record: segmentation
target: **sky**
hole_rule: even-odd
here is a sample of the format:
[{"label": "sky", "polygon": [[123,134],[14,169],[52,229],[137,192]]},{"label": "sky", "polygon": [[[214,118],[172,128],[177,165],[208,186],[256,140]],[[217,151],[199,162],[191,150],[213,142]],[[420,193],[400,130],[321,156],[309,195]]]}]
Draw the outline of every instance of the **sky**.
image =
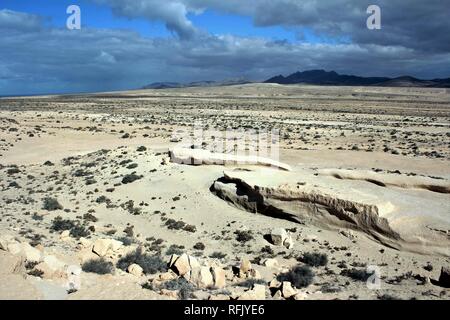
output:
[{"label": "sky", "polygon": [[[294,72],[315,69],[365,76],[395,76],[409,75],[427,79],[450,78],[450,0],[223,0],[19,0],[0,0],[0,95],[88,92],[136,89],[153,82],[183,82],[242,78],[255,81],[265,80],[279,74],[287,75]],[[377,4],[381,10],[381,30],[369,30],[366,25],[368,5]],[[65,12],[69,5],[78,5],[81,10],[81,30],[68,30],[65,24],[70,15]]]}]

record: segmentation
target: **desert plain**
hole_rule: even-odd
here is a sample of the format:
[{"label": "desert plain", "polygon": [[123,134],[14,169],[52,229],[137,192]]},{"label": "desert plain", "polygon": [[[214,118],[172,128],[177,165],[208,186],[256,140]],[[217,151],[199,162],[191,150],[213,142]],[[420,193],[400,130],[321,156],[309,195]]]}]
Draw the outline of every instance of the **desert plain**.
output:
[{"label": "desert plain", "polygon": [[[309,300],[344,299],[449,299],[450,237],[450,89],[432,88],[347,87],[263,84],[248,84],[220,87],[149,90],[88,94],[0,98],[0,299],[284,299]],[[199,160],[206,151],[225,157],[236,152],[259,149],[254,139],[229,139],[223,132],[271,132],[278,131],[276,165],[265,166],[263,162],[229,161],[214,163]],[[195,139],[199,126],[203,132],[201,142]],[[181,153],[189,161],[176,161]]]}]

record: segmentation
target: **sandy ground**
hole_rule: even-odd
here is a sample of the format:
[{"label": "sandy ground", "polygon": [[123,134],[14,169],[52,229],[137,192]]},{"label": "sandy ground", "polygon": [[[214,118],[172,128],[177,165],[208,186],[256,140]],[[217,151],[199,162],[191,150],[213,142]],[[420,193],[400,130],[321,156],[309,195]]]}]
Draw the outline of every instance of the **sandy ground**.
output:
[{"label": "sandy ground", "polygon": [[[307,252],[327,255],[328,265],[310,267],[315,274],[311,284],[298,289],[298,298],[314,299],[448,299],[449,291],[436,283],[442,267],[449,266],[450,199],[448,190],[450,183],[450,93],[443,89],[289,86],[259,84],[227,87],[137,91],[91,95],[0,99],[0,183],[1,193],[0,234],[21,243],[29,243],[45,255],[54,255],[66,265],[63,275],[36,272],[36,264],[17,260],[17,254],[6,245],[1,257],[2,263],[16,266],[1,275],[0,297],[42,299],[161,299],[182,297],[155,286],[155,279],[160,273],[135,276],[117,267],[117,261],[138,246],[167,262],[173,252],[195,255],[201,260],[216,260],[227,273],[227,284],[220,289],[192,287],[193,299],[206,299],[212,296],[236,297],[255,282],[241,283],[246,279],[233,274],[232,269],[248,258],[266,285],[266,299],[282,299],[270,289],[269,282],[292,267],[305,264],[301,257]],[[254,213],[213,193],[210,188],[225,172],[237,169],[251,170],[253,184],[263,186],[304,181],[324,192],[328,188],[334,189],[336,196],[358,202],[358,192],[374,199],[375,203],[392,203],[395,210],[386,215],[394,229],[405,233],[406,241],[381,241],[359,225],[332,223],[327,218],[317,221],[307,219],[303,223]],[[261,130],[277,129],[280,133],[279,160],[294,168],[283,181],[279,172],[263,173],[253,166],[194,166],[168,162],[168,150],[178,145],[176,137],[189,137],[195,123],[219,132],[206,135],[197,147],[208,149],[217,144],[224,129]],[[77,291],[60,290],[67,283],[67,265],[82,265],[89,258],[99,258],[88,244],[104,238],[121,240],[125,245],[121,252],[103,257],[116,266],[112,274],[104,275],[81,271],[82,286]],[[276,228],[290,230],[294,243],[292,249],[274,245],[264,237]],[[371,290],[360,276],[369,266],[380,268],[381,286]],[[81,226],[82,231],[62,238],[63,229],[54,228],[57,216]],[[43,198],[56,199],[62,208],[46,211]],[[421,247],[407,243],[412,232],[421,232]],[[170,222],[182,221],[191,228],[170,228]],[[135,182],[124,183],[123,178],[131,173],[139,177]],[[238,239],[237,230],[252,235],[249,240]],[[273,258],[278,261],[278,267],[267,266],[264,261]],[[290,208],[299,216],[306,215],[303,211]],[[373,183],[374,176],[387,186]]]}]

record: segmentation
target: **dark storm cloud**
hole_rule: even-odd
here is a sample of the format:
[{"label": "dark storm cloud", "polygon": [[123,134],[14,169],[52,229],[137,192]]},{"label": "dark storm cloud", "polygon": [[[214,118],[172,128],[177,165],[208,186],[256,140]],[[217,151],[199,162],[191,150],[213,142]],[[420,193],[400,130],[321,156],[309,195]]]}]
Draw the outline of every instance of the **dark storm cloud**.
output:
[{"label": "dark storm cloud", "polygon": [[[282,26],[292,28],[310,28],[319,35],[349,37],[354,43],[363,44],[372,44],[396,46],[401,46],[418,50],[438,52],[450,52],[450,46],[450,2],[445,0],[338,0],[242,0],[182,0],[187,6],[195,9],[204,8],[213,8],[231,13],[251,16],[255,26]],[[366,9],[373,4],[377,5],[381,8],[382,18],[382,30],[374,32],[366,28],[366,20],[368,16]]]},{"label": "dark storm cloud", "polygon": [[[146,38],[133,31],[83,28],[79,31],[45,27],[45,19],[39,16],[0,9],[0,94],[74,91],[96,91],[137,88],[154,81],[181,81],[214,80],[239,77],[261,80],[277,74],[316,68],[369,76],[396,76],[406,74],[426,78],[449,77],[450,57],[448,42],[443,41],[439,30],[448,28],[448,22],[440,21],[440,15],[428,24],[423,21],[421,12],[416,13],[416,24],[412,26],[413,14],[408,12],[396,23],[397,33],[384,36],[376,31],[365,31],[365,8],[353,7],[354,1],[344,1],[351,12],[344,13],[337,6],[327,7],[324,1],[279,1],[251,0],[203,1],[199,0],[171,1],[147,1],[95,0],[109,3],[117,14],[131,17],[144,16],[148,19],[162,21],[178,36],[171,38]],[[199,13],[206,8],[252,16],[256,25],[279,25],[291,28],[306,26],[321,34],[339,36],[351,35],[352,43],[291,43],[287,41],[228,35],[211,35],[203,30],[199,30],[186,18],[189,12]],[[382,5],[382,32],[387,32],[391,19]],[[260,5],[272,10],[271,5],[278,5],[276,13],[267,14]],[[416,8],[422,8],[422,12],[437,11],[436,5],[431,9],[418,4]],[[422,21],[423,30],[419,30],[418,21]],[[364,18],[362,22],[357,18],[363,13]]]}]

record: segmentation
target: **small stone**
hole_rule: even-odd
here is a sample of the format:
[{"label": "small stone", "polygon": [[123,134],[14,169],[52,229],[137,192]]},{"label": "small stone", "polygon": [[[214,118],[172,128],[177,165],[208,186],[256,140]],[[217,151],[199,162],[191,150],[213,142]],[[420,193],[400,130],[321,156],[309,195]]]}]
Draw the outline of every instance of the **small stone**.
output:
[{"label": "small stone", "polygon": [[283,244],[285,248],[289,249],[293,248],[294,242],[291,236],[289,236],[284,240]]},{"label": "small stone", "polygon": [[168,265],[170,269],[179,257],[178,255],[174,254],[171,255]]},{"label": "small stone", "polygon": [[241,262],[240,267],[240,273],[245,274],[251,270],[252,268],[251,262],[247,259],[243,259]]},{"label": "small stone", "polygon": [[22,246],[22,250],[21,251],[24,256],[26,259],[26,261],[33,262],[40,262],[42,259],[42,252],[37,249],[33,247],[27,243],[22,243],[21,246]]},{"label": "small stone", "polygon": [[172,267],[175,272],[180,276],[183,276],[187,274],[191,270],[189,262],[189,256],[186,254],[182,254],[175,262]]},{"label": "small stone", "polygon": [[3,251],[0,251],[0,275],[5,274],[5,275],[12,274],[21,274],[25,273],[25,262],[24,258],[20,256],[12,255],[11,253]]},{"label": "small stone", "polygon": [[8,243],[8,252],[9,252],[14,255],[20,254],[22,250],[22,247],[20,243],[16,242],[11,242],[13,243]]},{"label": "small stone", "polygon": [[167,271],[169,272],[161,273],[159,276],[159,280],[164,281],[169,281],[177,278],[177,275],[171,270]]},{"label": "small stone", "polygon": [[281,289],[283,297],[287,299],[297,294],[298,293],[296,289],[294,289],[289,281],[283,281]]},{"label": "small stone", "polygon": [[265,300],[265,297],[266,289],[264,285],[256,284],[255,284],[252,289],[245,292],[237,299],[240,300]]},{"label": "small stone", "polygon": [[189,257],[189,265],[191,269],[197,268],[201,267],[201,266],[197,258],[190,256]]},{"label": "small stone", "polygon": [[307,293],[303,292],[300,292],[298,293],[294,296],[295,301],[296,300],[306,300],[307,296],[308,296]]},{"label": "small stone", "polygon": [[222,288],[226,286],[226,274],[224,270],[222,268],[218,267],[212,267],[211,270],[212,276],[213,274],[214,283],[214,287],[217,288]]},{"label": "small stone", "polygon": [[270,235],[272,244],[277,245],[283,245],[284,242],[288,236],[288,235],[285,229],[281,228],[277,228],[272,230]]},{"label": "small stone", "polygon": [[89,240],[83,237],[81,237],[80,240],[79,239],[82,248],[90,248],[92,246],[92,242]]},{"label": "small stone", "polygon": [[213,277],[208,267],[201,267],[197,268],[193,268],[191,272],[190,281],[200,288],[207,288],[213,285],[214,283]]},{"label": "small stone", "polygon": [[8,245],[16,242],[12,236],[6,235],[4,235],[0,237],[0,250],[8,251]]},{"label": "small stone", "polygon": [[60,237],[60,239],[65,239],[70,238],[70,231],[68,230],[63,230],[65,231],[61,232]]},{"label": "small stone", "polygon": [[101,257],[103,257],[107,255],[109,250],[111,250],[114,252],[116,252],[122,247],[123,243],[119,241],[112,239],[97,239],[95,242],[92,250],[98,255]]},{"label": "small stone", "polygon": [[226,295],[222,294],[217,294],[219,295],[210,295],[208,299],[208,300],[217,301],[226,300],[230,300],[230,297]]},{"label": "small stone", "polygon": [[269,282],[269,288],[280,288],[281,284],[281,282],[279,281],[275,278]]},{"label": "small stone", "polygon": [[272,258],[268,258],[270,259],[266,259],[264,263],[265,266],[271,268],[276,268],[280,265],[279,264],[277,260]]},{"label": "small stone", "polygon": [[173,290],[162,289],[160,292],[162,295],[172,298],[177,299],[178,297],[178,292]]},{"label": "small stone", "polygon": [[127,269],[128,273],[132,274],[133,275],[138,277],[142,276],[143,272],[143,268],[136,264],[131,264]]},{"label": "small stone", "polygon": [[260,273],[259,271],[255,269],[251,269],[247,274],[252,278],[256,279],[260,279],[262,278]]}]

